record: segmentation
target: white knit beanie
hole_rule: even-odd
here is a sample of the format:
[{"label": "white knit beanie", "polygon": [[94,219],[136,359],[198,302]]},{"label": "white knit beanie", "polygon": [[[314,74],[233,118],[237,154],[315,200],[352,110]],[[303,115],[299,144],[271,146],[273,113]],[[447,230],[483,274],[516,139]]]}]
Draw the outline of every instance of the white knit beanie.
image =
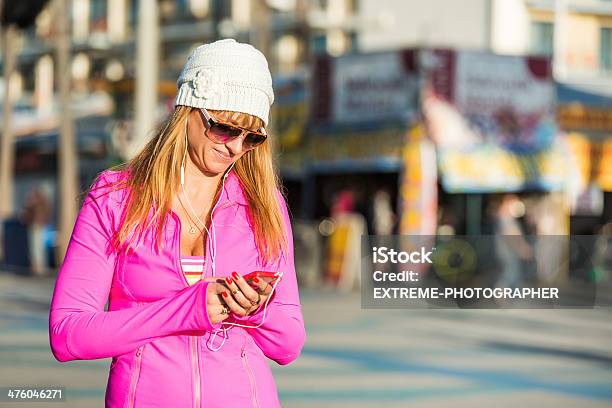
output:
[{"label": "white knit beanie", "polygon": [[199,46],[190,54],[184,67],[177,81],[178,92],[175,100],[175,105],[182,105],[208,109],[233,111],[246,113],[261,118],[267,127],[270,108],[274,100],[271,76],[265,56],[258,50],[251,45],[237,42],[233,39],[223,39],[215,42]]}]

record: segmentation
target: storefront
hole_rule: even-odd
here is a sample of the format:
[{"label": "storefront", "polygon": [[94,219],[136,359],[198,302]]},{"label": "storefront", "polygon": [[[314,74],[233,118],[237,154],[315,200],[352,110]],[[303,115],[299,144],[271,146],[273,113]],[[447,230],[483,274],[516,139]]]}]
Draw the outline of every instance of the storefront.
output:
[{"label": "storefront", "polygon": [[[439,49],[421,49],[367,54],[352,54],[336,58],[322,57],[317,60],[311,80],[312,93],[308,125],[299,145],[300,165],[303,183],[300,216],[320,220],[346,208],[367,218],[367,234],[377,234],[372,208],[365,202],[375,203],[377,194],[392,201],[394,225],[391,231],[405,235],[463,234],[474,235],[486,234],[565,235],[570,232],[569,219],[572,193],[580,182],[579,163],[571,153],[571,147],[556,122],[556,95],[549,58],[540,57],[502,56],[487,53]],[[515,231],[506,231],[500,229],[499,217],[512,218]],[[341,257],[351,250],[343,250],[336,254]]]},{"label": "storefront", "polygon": [[305,158],[304,167],[308,177],[303,196],[304,216],[318,218],[328,216],[333,206],[334,196],[341,191],[351,191],[355,197],[355,210],[366,218],[369,232],[374,234],[373,207],[374,198],[378,192],[380,197],[388,197],[394,212],[398,211],[399,188],[403,163],[403,152],[406,136],[418,112],[419,82],[414,49],[366,54],[352,54],[336,58],[320,57],[316,61],[312,79],[311,117],[304,146]]},{"label": "storefront", "polygon": [[563,84],[557,84],[558,105],[557,117],[560,127],[566,132],[569,148],[579,169],[579,182],[576,187],[571,208],[571,230],[573,234],[588,234],[601,233],[604,226],[612,221],[612,95],[607,95],[602,92],[598,93],[591,89],[585,89],[575,85]]}]

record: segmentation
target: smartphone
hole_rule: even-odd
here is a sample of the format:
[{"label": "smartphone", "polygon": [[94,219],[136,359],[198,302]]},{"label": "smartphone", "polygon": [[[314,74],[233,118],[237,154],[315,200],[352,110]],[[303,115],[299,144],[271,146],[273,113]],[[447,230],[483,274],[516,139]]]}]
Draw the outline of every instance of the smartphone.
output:
[{"label": "smartphone", "polygon": [[250,284],[255,285],[252,278],[256,277],[265,281],[266,281],[271,284],[272,283],[278,279],[279,275],[277,272],[261,271],[254,271],[242,277]]}]

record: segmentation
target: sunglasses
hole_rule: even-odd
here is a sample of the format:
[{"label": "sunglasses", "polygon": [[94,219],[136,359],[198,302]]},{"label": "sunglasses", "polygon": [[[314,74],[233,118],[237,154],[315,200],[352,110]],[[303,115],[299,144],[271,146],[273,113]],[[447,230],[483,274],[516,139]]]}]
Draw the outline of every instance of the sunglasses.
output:
[{"label": "sunglasses", "polygon": [[213,119],[205,108],[200,108],[198,111],[202,117],[204,124],[208,131],[206,133],[207,137],[215,143],[224,144],[244,135],[243,140],[243,148],[249,150],[254,148],[261,144],[266,140],[268,136],[264,128],[260,128],[262,132],[255,132],[249,129],[243,128]]}]

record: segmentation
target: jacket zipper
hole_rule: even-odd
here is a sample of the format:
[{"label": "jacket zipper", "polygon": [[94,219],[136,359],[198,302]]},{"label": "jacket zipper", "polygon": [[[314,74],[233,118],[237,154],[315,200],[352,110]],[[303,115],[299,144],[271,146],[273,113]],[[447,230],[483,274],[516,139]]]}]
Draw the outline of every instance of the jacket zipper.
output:
[{"label": "jacket zipper", "polygon": [[[200,401],[201,393],[200,389],[201,385],[200,380],[199,357],[199,336],[191,336],[192,342],[192,366],[195,365],[193,369],[195,382],[195,393],[194,400],[195,398],[194,408],[200,408]],[[209,234],[207,234],[205,245],[207,255],[205,259],[205,263],[203,271],[203,275],[205,276],[207,271],[208,265],[208,260],[210,257],[210,253],[208,250]],[[211,214],[211,220],[216,209],[213,208],[213,212]],[[180,234],[179,237],[180,240]],[[185,279],[186,282],[186,276]]]},{"label": "jacket zipper", "polygon": [[199,366],[198,351],[199,347],[198,342],[198,336],[190,336],[190,345],[191,353],[192,367],[194,375],[194,408],[200,408],[200,377]]},{"label": "jacket zipper", "polygon": [[[198,352],[199,348],[199,341],[198,336],[189,336],[189,344],[193,378],[194,380],[194,408],[200,408],[200,376]],[[180,263],[180,248],[182,227],[179,216],[172,210],[170,210],[173,215],[176,219],[178,227],[178,245],[175,245],[175,261],[177,268],[177,270],[182,277],[182,280],[185,286],[190,286],[185,275],[182,271],[182,267]],[[205,276],[208,266],[208,261],[210,254],[208,250],[209,234],[207,234],[206,241],[204,244],[207,253],[203,273]],[[231,201],[226,203],[220,208],[213,208],[213,212],[211,214],[211,220],[215,211],[233,204]],[[220,193],[217,204],[221,197]]]},{"label": "jacket zipper", "polygon": [[[198,344],[197,336],[189,335],[189,349],[191,364],[192,376],[194,384],[194,408],[199,408],[200,400],[200,377],[198,360],[197,356]],[[182,225],[178,216],[174,211],[170,210],[177,223],[177,230],[178,243],[175,242],[175,263],[179,274],[185,286],[186,287],[190,286],[185,275],[182,271],[182,267],[180,261],[180,241]]]},{"label": "jacket zipper", "polygon": [[134,408],[134,403],[136,388],[138,381],[140,372],[142,356],[142,352],[144,347],[144,345],[138,348],[135,354],[135,366],[131,376],[130,386],[129,390],[128,399],[128,408]]},{"label": "jacket zipper", "polygon": [[243,344],[241,351],[241,357],[249,378],[251,390],[251,395],[254,408],[258,408],[259,406],[257,396],[256,386],[254,377],[251,369],[248,362],[248,359],[245,348],[246,348],[246,344]]}]

